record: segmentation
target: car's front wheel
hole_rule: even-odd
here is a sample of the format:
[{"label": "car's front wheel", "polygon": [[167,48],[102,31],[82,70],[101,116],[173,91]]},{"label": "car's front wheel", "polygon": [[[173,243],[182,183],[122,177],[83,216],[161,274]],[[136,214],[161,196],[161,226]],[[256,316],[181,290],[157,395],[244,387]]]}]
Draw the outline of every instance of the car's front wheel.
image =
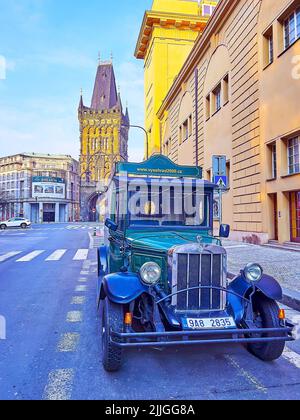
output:
[{"label": "car's front wheel", "polygon": [[[254,303],[254,307],[255,323],[258,328],[278,328],[282,327],[279,318],[279,311],[280,309],[277,303],[273,300],[267,298],[267,297],[260,296],[255,299]],[[285,341],[275,341],[271,342],[252,344],[248,345],[248,349],[250,353],[251,353],[260,359],[267,362],[276,360],[281,357],[285,347]],[[270,333],[263,336],[266,337],[271,337],[275,334]],[[280,334],[276,333],[277,338]],[[281,334],[284,336],[284,333]]]},{"label": "car's front wheel", "polygon": [[1,230],[4,230],[8,227],[4,224],[1,224],[0,227]]},{"label": "car's front wheel", "polygon": [[26,223],[22,223],[20,227],[23,229],[26,229],[27,227]]},{"label": "car's front wheel", "polygon": [[[122,348],[118,347],[112,342],[112,338],[111,331],[118,332],[123,332],[124,319],[123,306],[112,303],[107,297],[103,302],[102,319],[102,361],[104,368],[107,372],[116,372],[121,368],[123,360],[123,353]],[[118,341],[115,337],[113,341]]]}]

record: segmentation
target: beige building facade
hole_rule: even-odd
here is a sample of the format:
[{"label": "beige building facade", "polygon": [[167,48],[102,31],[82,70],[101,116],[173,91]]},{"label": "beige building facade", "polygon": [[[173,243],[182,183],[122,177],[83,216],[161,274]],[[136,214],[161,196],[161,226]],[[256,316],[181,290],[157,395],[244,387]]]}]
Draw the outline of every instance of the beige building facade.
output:
[{"label": "beige building facade", "polygon": [[223,221],[232,225],[232,239],[263,243],[273,240],[284,242],[300,242],[300,79],[300,1],[280,0],[221,0],[201,37],[197,39],[193,49],[166,97],[158,113],[160,123],[161,151],[179,164],[193,164],[203,166],[205,178],[212,179],[212,155],[226,155],[229,185],[223,199]]}]

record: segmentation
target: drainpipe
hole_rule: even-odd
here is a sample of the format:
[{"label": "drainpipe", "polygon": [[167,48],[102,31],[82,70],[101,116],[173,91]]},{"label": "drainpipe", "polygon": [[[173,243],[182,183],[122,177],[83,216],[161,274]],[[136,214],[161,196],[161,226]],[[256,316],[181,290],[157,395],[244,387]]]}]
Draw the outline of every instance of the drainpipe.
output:
[{"label": "drainpipe", "polygon": [[196,145],[195,143],[196,157],[196,166],[199,166],[199,145],[198,141],[199,133],[198,122],[199,116],[198,97],[198,91],[199,91],[198,87],[199,79],[199,75],[198,68],[196,68],[195,71],[195,137]]}]

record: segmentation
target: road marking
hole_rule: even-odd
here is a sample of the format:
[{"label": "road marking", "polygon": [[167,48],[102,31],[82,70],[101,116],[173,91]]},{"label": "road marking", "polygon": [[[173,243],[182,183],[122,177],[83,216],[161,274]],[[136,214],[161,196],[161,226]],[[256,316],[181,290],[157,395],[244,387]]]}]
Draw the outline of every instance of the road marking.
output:
[{"label": "road marking", "polygon": [[81,283],[85,283],[89,280],[86,278],[80,278],[79,281]]},{"label": "road marking", "polygon": [[251,384],[252,385],[254,385],[257,390],[265,394],[267,393],[267,389],[264,385],[260,383],[258,379],[239,365],[239,364],[233,357],[229,355],[224,355],[225,359],[236,369],[238,370],[239,374],[245,378],[247,382]]},{"label": "road marking", "polygon": [[55,401],[55,400],[59,401],[70,400],[72,395],[72,387],[74,379],[74,369],[61,369],[50,372],[47,385],[44,392],[43,400],[51,400]]},{"label": "road marking", "polygon": [[86,300],[85,296],[74,296],[71,301],[71,305],[82,305],[84,304]]},{"label": "road marking", "polygon": [[75,261],[82,261],[87,259],[89,250],[87,249],[79,249],[75,255],[73,259]]},{"label": "road marking", "polygon": [[20,254],[21,252],[19,251],[17,252],[10,252],[4,255],[0,256],[0,262],[3,262],[7,260],[8,259]]},{"label": "road marking", "polygon": [[283,357],[288,361],[295,366],[300,369],[300,355],[289,348],[287,346],[285,350],[284,349]]},{"label": "road marking", "polygon": [[75,291],[76,292],[86,292],[87,290],[87,286],[83,285],[79,285],[81,286],[76,286]]},{"label": "road marking", "polygon": [[65,353],[70,352],[74,352],[77,350],[79,343],[80,338],[80,334],[76,333],[66,333],[61,336],[61,337],[57,347],[57,351],[60,352]]},{"label": "road marking", "polygon": [[59,261],[64,255],[67,251],[68,250],[57,250],[46,259],[46,261]]},{"label": "road marking", "polygon": [[82,271],[81,270],[80,275],[83,276],[89,275],[89,271],[88,271],[84,270],[86,271]]},{"label": "road marking", "polygon": [[83,315],[81,311],[71,311],[69,312],[68,312],[66,321],[70,323],[77,323],[82,322],[83,318]]},{"label": "road marking", "polygon": [[23,257],[22,258],[17,260],[16,262],[27,262],[32,261],[32,260],[40,255],[46,251],[42,250],[38,250],[40,251],[35,251],[28,254]]}]

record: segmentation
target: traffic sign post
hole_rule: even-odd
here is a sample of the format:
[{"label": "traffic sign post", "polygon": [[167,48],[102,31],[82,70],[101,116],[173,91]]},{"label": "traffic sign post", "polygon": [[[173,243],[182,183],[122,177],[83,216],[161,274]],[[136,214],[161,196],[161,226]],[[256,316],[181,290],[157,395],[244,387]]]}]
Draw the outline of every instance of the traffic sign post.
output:
[{"label": "traffic sign post", "polygon": [[218,187],[220,198],[220,209],[219,213],[220,217],[220,224],[222,224],[222,217],[223,209],[222,207],[223,191],[227,189],[228,185],[228,181],[226,168],[227,160],[226,156],[219,155],[221,156],[213,156],[212,162],[213,174],[213,181]]}]

